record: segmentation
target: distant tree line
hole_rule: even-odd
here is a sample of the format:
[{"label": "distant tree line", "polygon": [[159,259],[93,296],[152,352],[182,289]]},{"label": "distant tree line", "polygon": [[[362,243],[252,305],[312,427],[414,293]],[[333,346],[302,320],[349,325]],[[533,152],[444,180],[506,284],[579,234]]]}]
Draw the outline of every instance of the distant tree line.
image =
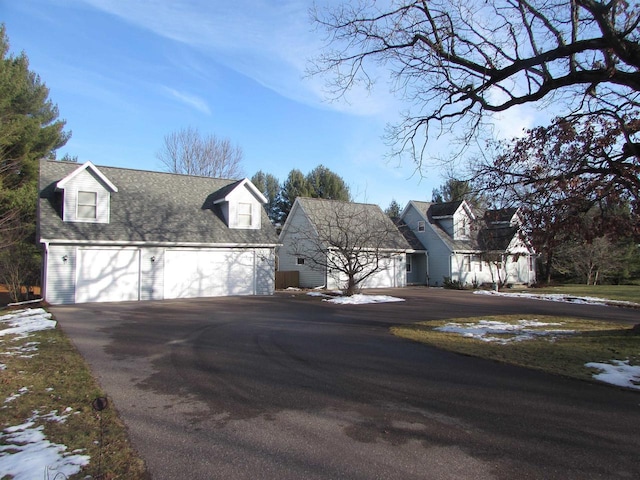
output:
[{"label": "distant tree line", "polygon": [[274,224],[283,224],[287,217],[297,197],[305,197],[347,201],[351,200],[349,188],[344,180],[338,175],[323,165],[319,165],[305,175],[298,169],[292,169],[282,185],[274,175],[260,171],[253,175],[251,180],[264,195],[268,201],[266,208],[268,216]]}]

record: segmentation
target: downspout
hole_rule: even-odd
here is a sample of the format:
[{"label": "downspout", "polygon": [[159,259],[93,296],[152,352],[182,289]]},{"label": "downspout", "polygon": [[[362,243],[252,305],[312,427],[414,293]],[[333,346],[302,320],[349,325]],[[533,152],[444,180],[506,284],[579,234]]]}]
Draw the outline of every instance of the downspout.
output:
[{"label": "downspout", "polygon": [[427,286],[430,286],[430,279],[429,260],[429,256],[428,251],[425,251],[425,255],[426,273],[426,282]]},{"label": "downspout", "polygon": [[47,297],[47,282],[46,284],[47,278],[48,265],[49,245],[49,241],[43,241],[42,244],[44,248],[43,262],[41,274],[41,296],[45,301]]}]

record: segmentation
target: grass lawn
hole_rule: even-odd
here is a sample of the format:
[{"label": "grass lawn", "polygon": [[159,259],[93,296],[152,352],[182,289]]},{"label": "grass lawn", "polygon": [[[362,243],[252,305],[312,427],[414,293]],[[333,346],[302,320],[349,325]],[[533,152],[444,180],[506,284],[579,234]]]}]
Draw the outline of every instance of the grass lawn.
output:
[{"label": "grass lawn", "polygon": [[[81,472],[70,478],[130,479],[135,480],[148,478],[144,463],[130,445],[125,428],[112,405],[98,413],[92,406],[92,400],[105,395],[92,376],[79,353],[59,328],[31,333],[26,339],[12,335],[0,336],[0,439],[9,432],[8,428],[23,425],[29,420],[34,421],[34,430],[40,427],[48,442],[66,446],[66,451],[90,456],[90,462]],[[52,471],[33,471],[33,478],[67,478]],[[0,455],[0,467],[11,456],[2,451],[4,457]],[[55,416],[65,416],[64,421],[51,421],[52,411]]]},{"label": "grass lawn", "polygon": [[608,299],[632,302],[640,304],[640,285],[599,285],[593,286],[569,284],[565,285],[530,289],[530,293],[541,293],[562,294],[585,297],[596,297]]},{"label": "grass lawn", "polygon": [[[391,328],[392,333],[398,336],[462,354],[485,358],[581,379],[590,380],[597,371],[583,366],[590,362],[607,363],[613,360],[629,361],[629,365],[640,365],[640,332],[630,325],[563,317],[518,315],[511,315],[422,322],[413,325]],[[493,331],[483,332],[483,325],[500,325]],[[527,327],[522,327],[523,322],[528,322]],[[464,333],[475,336],[463,336],[460,332]],[[446,326],[443,331],[435,330]]]}]

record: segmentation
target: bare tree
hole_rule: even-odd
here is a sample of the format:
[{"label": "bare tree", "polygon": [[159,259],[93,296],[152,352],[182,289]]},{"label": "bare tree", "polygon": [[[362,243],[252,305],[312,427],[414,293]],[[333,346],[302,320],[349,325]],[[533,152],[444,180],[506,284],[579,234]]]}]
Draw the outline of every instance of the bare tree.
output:
[{"label": "bare tree", "polygon": [[422,162],[426,139],[457,126],[467,142],[485,123],[492,112],[504,112],[515,106],[530,103],[564,109],[567,117],[586,115],[607,115],[627,136],[618,145],[618,153],[624,157],[638,157],[640,144],[633,128],[627,128],[635,121],[640,95],[640,8],[637,3],[624,0],[559,0],[551,2],[544,0],[428,0],[398,0],[384,3],[384,8],[374,1],[360,0],[322,11],[315,10],[312,14],[317,24],[326,30],[331,47],[315,63],[310,73],[329,73],[333,94],[343,95],[356,84],[371,86],[381,76],[374,69],[380,66],[389,69],[397,93],[414,107],[391,132],[399,151],[410,151],[418,162]]},{"label": "bare tree", "polygon": [[312,223],[312,227],[306,225],[291,229],[291,237],[295,239],[291,244],[291,253],[303,260],[305,265],[314,270],[326,272],[335,278],[345,279],[345,294],[353,295],[365,281],[376,273],[390,269],[392,255],[408,249],[408,245],[394,224],[377,205],[354,203],[333,200],[303,199],[298,198],[297,202],[303,202],[304,208]]},{"label": "bare tree", "polygon": [[594,238],[591,242],[581,241],[567,242],[559,248],[554,259],[554,266],[557,271],[563,274],[576,275],[582,278],[586,285],[595,285],[607,275],[621,269],[622,265],[624,252],[619,246],[614,244],[605,236]]},{"label": "bare tree", "polygon": [[241,147],[232,145],[229,139],[221,139],[211,134],[204,136],[195,128],[187,127],[175,132],[165,135],[163,147],[155,154],[167,171],[174,173],[220,178],[226,178],[230,179],[242,177],[241,163],[243,158],[243,153]]}]

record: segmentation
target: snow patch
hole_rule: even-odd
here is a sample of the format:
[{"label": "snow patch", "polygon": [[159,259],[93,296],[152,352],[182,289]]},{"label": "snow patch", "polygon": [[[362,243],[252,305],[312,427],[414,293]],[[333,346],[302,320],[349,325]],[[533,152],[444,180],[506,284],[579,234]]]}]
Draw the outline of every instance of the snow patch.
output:
[{"label": "snow patch", "polygon": [[639,306],[639,304],[631,302],[605,299],[597,297],[583,297],[565,294],[541,294],[531,293],[499,292],[487,290],[478,290],[473,292],[475,294],[523,298],[548,301],[560,302],[564,303],[583,304],[605,306],[609,305],[620,306]]},{"label": "snow patch", "polygon": [[624,361],[618,360],[612,360],[608,363],[604,363],[590,362],[585,364],[585,367],[599,370],[602,372],[593,374],[592,377],[597,380],[614,385],[640,390],[640,366],[635,366],[629,365],[629,360]]},{"label": "snow patch", "polygon": [[405,301],[404,299],[390,296],[382,295],[370,295],[356,294],[351,296],[347,296],[337,297],[329,299],[324,299],[322,300],[331,303],[345,305],[345,304],[356,305],[368,304],[377,303],[396,302],[400,302]]},{"label": "snow patch", "polygon": [[[486,342],[493,342],[501,344],[530,340],[541,337],[548,337],[555,338],[556,335],[574,334],[575,330],[551,329],[540,329],[543,327],[550,327],[561,326],[563,323],[556,323],[542,322],[535,320],[525,320],[523,319],[514,324],[504,322],[485,320],[481,320],[475,323],[462,323],[450,322],[441,327],[434,328],[434,330],[449,333],[454,333],[465,337],[472,338]],[[511,335],[507,337],[497,337],[491,335]]]},{"label": "snow patch", "polygon": [[45,438],[43,425],[36,426],[36,420],[63,422],[69,415],[58,416],[56,411],[40,416],[37,411],[23,424],[5,428],[0,435],[0,476],[10,476],[15,480],[30,480],[34,478],[42,478],[47,471],[53,478],[59,474],[67,477],[79,473],[82,467],[88,465],[90,459],[89,455],[81,455],[76,452],[66,453],[67,447],[63,445],[52,443]]},{"label": "snow patch", "polygon": [[8,335],[18,335],[18,338],[23,338],[34,332],[49,329],[55,328],[57,322],[51,319],[52,315],[41,308],[29,309],[16,311],[10,314],[0,317],[0,326],[4,324],[9,327],[0,329],[0,337]]}]

